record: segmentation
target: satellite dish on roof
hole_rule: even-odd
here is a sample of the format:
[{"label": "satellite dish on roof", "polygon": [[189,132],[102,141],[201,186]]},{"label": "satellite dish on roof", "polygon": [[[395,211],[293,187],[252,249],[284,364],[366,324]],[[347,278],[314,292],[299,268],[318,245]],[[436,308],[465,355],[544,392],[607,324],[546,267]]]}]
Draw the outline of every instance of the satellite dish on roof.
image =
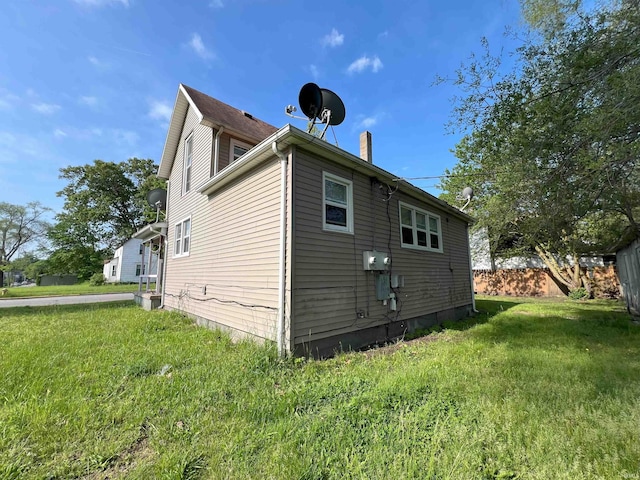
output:
[{"label": "satellite dish on roof", "polygon": [[146,198],[148,202],[151,207],[156,208],[160,210],[166,210],[167,191],[162,188],[157,188],[152,190],[147,193]]},{"label": "satellite dish on roof", "polygon": [[299,104],[302,112],[312,121],[322,113],[323,105],[323,96],[320,87],[314,83],[306,83],[301,89],[299,95]]},{"label": "satellite dish on roof", "polygon": [[328,125],[334,126],[340,124],[345,120],[346,110],[343,102],[339,96],[330,90],[323,88],[321,89],[322,99],[322,110],[328,110],[331,112],[328,123]]}]

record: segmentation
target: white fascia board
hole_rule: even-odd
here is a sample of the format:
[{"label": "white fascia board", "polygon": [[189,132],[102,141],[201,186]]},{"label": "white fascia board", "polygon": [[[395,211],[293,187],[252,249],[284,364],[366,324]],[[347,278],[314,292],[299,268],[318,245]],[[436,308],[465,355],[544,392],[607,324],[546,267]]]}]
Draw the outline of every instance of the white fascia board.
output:
[{"label": "white fascia board", "polygon": [[167,135],[165,142],[157,175],[159,178],[168,179],[172,168],[187,112],[190,106],[197,115],[199,123],[203,123],[203,116],[187,93],[182,84],[180,84],[174,105]]},{"label": "white fascia board", "polygon": [[[393,183],[397,181],[397,177],[389,172],[327,142],[305,132],[291,125],[287,124],[257,145],[235,162],[207,181],[197,189],[201,194],[209,195],[238,177],[261,162],[274,157],[271,146],[274,141],[278,143],[278,148],[282,151],[288,146],[297,145],[318,155],[364,174],[370,177],[374,176],[381,181]],[[473,218],[463,212],[423,190],[403,180],[399,185],[402,191],[426,203],[433,205],[462,220],[469,224],[474,223]]]}]

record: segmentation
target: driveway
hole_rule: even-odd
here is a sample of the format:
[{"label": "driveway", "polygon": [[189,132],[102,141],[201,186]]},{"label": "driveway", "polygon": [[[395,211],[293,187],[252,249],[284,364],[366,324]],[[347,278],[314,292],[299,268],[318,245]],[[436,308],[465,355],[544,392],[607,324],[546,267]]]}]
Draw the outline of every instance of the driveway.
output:
[{"label": "driveway", "polygon": [[17,307],[23,307],[27,306],[34,307],[54,305],[86,304],[93,303],[134,300],[134,293],[111,293],[109,294],[96,294],[67,296],[45,297],[37,297],[13,299],[8,299],[0,300],[0,308]]}]

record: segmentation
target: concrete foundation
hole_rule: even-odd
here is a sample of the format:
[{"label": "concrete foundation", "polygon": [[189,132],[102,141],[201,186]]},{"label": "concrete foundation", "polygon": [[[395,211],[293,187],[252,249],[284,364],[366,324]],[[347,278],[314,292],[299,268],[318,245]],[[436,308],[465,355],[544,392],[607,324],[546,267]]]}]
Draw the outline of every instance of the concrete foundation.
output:
[{"label": "concrete foundation", "polygon": [[137,305],[142,306],[142,308],[148,311],[160,308],[161,300],[161,294],[142,292],[135,292],[134,295],[134,300]]},{"label": "concrete foundation", "polygon": [[467,305],[460,307],[454,308],[405,320],[401,320],[383,325],[367,328],[352,332],[296,345],[294,355],[318,358],[326,358],[331,357],[340,352],[357,351],[373,345],[379,345],[394,341],[409,333],[439,325],[447,321],[458,321],[473,315],[472,305]]}]

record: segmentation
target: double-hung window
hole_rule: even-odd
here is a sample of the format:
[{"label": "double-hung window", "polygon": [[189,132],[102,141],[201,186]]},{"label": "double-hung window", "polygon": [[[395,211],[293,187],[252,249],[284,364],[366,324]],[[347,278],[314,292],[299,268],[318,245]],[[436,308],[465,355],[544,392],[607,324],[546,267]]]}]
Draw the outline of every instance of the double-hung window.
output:
[{"label": "double-hung window", "polygon": [[192,168],[193,146],[193,134],[190,134],[185,141],[184,150],[184,161],[183,184],[183,195],[190,191],[191,185],[191,172]]},{"label": "double-hung window", "polygon": [[141,264],[136,264],[136,271],[135,276],[137,277],[141,275],[141,274],[144,275],[145,273],[145,269],[146,265],[142,266]]},{"label": "double-hung window", "polygon": [[229,163],[232,163],[247,152],[252,146],[248,144],[232,138],[230,146],[230,156]]},{"label": "double-hung window", "polygon": [[190,217],[180,222],[175,225],[174,250],[174,257],[189,255],[190,247],[190,238],[191,222]]},{"label": "double-hung window", "polygon": [[400,202],[399,206],[400,212],[400,229],[401,243],[402,247],[439,252],[443,252],[442,245],[442,239],[440,217],[437,215],[410,205]]},{"label": "double-hung window", "polygon": [[349,233],[353,233],[353,185],[351,181],[342,178],[326,172],[323,172],[323,229],[325,230]]}]

